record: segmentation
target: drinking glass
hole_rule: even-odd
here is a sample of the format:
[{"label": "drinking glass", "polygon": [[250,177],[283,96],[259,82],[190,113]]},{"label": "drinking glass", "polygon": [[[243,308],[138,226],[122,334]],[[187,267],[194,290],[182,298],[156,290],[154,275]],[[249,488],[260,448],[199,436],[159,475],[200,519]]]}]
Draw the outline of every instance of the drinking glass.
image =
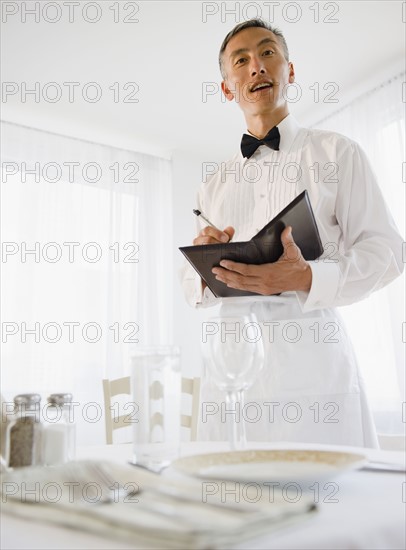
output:
[{"label": "drinking glass", "polygon": [[180,411],[181,387],[180,350],[174,346],[153,346],[149,347],[138,347],[132,354],[132,373],[131,382],[133,399],[137,410],[137,417],[133,426],[133,437],[134,449],[133,462],[158,471],[169,464],[172,460],[178,457],[180,442]]},{"label": "drinking glass", "polygon": [[246,437],[245,424],[243,416],[244,398],[244,393],[255,381],[264,364],[264,349],[261,328],[255,315],[251,313],[244,315],[213,317],[203,323],[202,340],[202,348],[204,360],[210,375],[219,389],[225,392],[227,409],[236,412],[232,414],[227,414],[228,436],[231,449],[244,448],[246,443]]}]

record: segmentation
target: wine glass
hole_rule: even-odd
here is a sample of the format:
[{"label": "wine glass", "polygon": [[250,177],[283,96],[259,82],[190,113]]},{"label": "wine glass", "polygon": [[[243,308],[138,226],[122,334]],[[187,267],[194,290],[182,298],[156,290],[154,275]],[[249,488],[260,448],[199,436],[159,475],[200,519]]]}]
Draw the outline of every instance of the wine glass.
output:
[{"label": "wine glass", "polygon": [[231,449],[244,448],[246,443],[245,421],[243,417],[244,393],[255,381],[264,363],[264,349],[261,328],[255,315],[251,313],[242,315],[213,317],[203,323],[202,340],[203,357],[209,373],[217,387],[225,392],[227,409],[235,412],[235,414],[227,414],[228,436]]}]

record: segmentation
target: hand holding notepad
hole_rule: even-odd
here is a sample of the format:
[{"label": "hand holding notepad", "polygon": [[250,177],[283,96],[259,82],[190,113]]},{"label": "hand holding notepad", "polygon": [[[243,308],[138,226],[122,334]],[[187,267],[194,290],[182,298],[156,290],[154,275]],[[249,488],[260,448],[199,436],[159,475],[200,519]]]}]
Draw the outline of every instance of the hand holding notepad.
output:
[{"label": "hand holding notepad", "polygon": [[223,297],[256,295],[256,293],[243,290],[239,290],[228,287],[222,282],[217,280],[212,271],[213,267],[219,266],[221,260],[230,260],[241,263],[258,265],[275,262],[283,255],[283,247],[281,241],[281,233],[287,226],[291,226],[294,239],[300,249],[305,260],[314,260],[322,254],[323,249],[317,226],[307,192],[305,190],[297,197],[256,235],[250,241],[203,245],[184,247],[179,248],[216,297]]}]

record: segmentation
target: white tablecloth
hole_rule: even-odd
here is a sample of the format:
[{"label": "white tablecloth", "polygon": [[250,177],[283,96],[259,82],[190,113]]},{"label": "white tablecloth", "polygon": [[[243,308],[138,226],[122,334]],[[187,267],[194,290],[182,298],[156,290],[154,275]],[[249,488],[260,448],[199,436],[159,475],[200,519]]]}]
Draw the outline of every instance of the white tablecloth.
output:
[{"label": "white tablecloth", "polygon": [[[277,531],[234,548],[238,549],[301,550],[309,549],[354,550],[381,550],[404,549],[406,545],[405,523],[406,511],[406,475],[399,473],[387,473],[363,471],[349,471],[334,480],[338,487],[338,492],[333,496],[331,486],[324,488],[320,482],[319,501],[319,512],[310,519],[294,526]],[[5,550],[56,550],[89,549],[110,550],[139,549],[145,547],[137,545],[136,539],[132,545],[125,544],[86,533],[48,525],[25,521],[3,514],[1,521],[1,548]],[[293,448],[300,449],[313,448],[329,450],[346,450],[366,455],[372,460],[396,463],[405,463],[405,453],[341,447],[299,444],[261,444],[252,447],[259,448]],[[114,446],[90,447],[78,449],[77,458],[100,458],[123,462],[131,458],[131,445],[115,445]],[[182,448],[182,455],[219,451],[228,449],[224,443],[186,443]]]}]

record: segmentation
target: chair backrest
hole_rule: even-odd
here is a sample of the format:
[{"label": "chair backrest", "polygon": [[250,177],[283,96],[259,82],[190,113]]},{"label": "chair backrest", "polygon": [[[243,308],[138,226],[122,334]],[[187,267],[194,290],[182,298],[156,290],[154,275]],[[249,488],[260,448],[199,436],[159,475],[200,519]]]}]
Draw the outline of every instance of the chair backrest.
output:
[{"label": "chair backrest", "polygon": [[[113,431],[119,429],[129,427],[133,419],[132,414],[125,414],[112,418],[112,397],[119,395],[131,395],[131,389],[130,376],[112,380],[106,379],[103,380],[103,385],[105,416],[106,444],[113,444]],[[192,399],[191,414],[181,414],[180,420],[181,426],[190,430],[190,440],[195,441],[197,437],[197,432],[200,392],[200,378],[181,378],[181,390],[182,394],[189,394]],[[151,385],[149,391],[151,399],[160,399],[163,395],[163,389],[160,381],[154,381]],[[163,424],[163,418],[161,413],[155,413],[151,419],[152,427]]]},{"label": "chair backrest", "polygon": [[181,384],[181,390],[182,394],[187,394],[191,395],[192,399],[191,415],[181,414],[181,426],[190,429],[190,441],[196,441],[197,437],[197,431],[199,412],[200,390],[200,378],[197,377],[193,378],[188,378],[182,377]]},{"label": "chair backrest", "polygon": [[128,427],[131,420],[131,415],[122,415],[112,418],[112,412],[111,401],[112,397],[119,395],[131,395],[131,391],[130,376],[112,380],[107,379],[103,379],[103,390],[104,398],[105,418],[106,444],[113,444],[113,431],[121,428]]}]

